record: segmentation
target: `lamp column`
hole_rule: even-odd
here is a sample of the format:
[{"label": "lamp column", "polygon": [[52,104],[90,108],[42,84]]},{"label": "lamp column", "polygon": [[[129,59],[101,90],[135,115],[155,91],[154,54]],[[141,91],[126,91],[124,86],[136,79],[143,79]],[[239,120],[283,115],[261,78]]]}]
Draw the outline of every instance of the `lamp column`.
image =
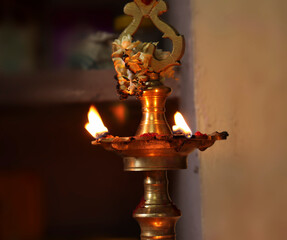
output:
[{"label": "lamp column", "polygon": [[177,221],[181,215],[181,213],[171,201],[168,191],[167,171],[163,170],[158,171],[148,171],[144,172],[145,176],[144,183],[144,197],[142,201],[138,206],[134,212],[133,216],[138,222],[141,228],[141,240],[150,240],[154,239],[171,240],[175,240],[175,225]]}]

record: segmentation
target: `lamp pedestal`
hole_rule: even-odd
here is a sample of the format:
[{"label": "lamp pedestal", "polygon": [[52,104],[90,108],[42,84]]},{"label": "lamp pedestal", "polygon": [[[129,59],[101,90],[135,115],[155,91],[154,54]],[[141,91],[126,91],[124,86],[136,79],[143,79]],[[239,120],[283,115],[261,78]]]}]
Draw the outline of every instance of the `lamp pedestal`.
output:
[{"label": "lamp pedestal", "polygon": [[133,216],[138,222],[141,228],[141,240],[154,240],[158,239],[167,240],[175,240],[175,225],[177,221],[181,215],[181,213],[171,201],[168,191],[167,171],[145,171],[144,188],[144,198],[135,210]]}]

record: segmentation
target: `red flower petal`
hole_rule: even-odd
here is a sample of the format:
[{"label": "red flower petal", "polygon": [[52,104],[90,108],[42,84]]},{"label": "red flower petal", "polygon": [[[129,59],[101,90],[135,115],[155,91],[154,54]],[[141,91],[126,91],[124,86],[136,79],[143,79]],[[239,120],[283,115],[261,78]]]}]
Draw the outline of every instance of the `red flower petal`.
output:
[{"label": "red flower petal", "polygon": [[142,0],[143,3],[147,5],[148,5],[154,0]]},{"label": "red flower petal", "polygon": [[203,134],[201,132],[197,131],[196,133],[195,131],[195,136],[203,136]]}]

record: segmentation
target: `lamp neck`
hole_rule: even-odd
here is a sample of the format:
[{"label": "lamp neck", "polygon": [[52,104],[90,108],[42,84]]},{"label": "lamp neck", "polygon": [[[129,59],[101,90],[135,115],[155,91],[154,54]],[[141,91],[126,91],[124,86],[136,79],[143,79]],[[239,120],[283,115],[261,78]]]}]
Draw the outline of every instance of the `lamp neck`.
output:
[{"label": "lamp neck", "polygon": [[171,94],[171,89],[161,84],[156,84],[156,85],[148,87],[143,93],[140,99],[142,106],[142,119],[137,131],[135,135],[141,135],[147,133],[157,133],[161,135],[168,135],[173,134],[166,120],[165,113],[165,108],[166,98]]}]

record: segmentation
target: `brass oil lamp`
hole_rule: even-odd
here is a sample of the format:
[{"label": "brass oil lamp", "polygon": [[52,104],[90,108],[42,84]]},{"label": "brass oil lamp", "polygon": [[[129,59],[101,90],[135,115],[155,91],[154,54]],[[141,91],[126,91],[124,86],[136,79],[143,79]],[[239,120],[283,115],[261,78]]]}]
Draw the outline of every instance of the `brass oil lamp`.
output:
[{"label": "brass oil lamp", "polygon": [[[114,48],[113,58],[118,76],[118,82],[123,84],[119,86],[119,93],[125,95],[135,95],[136,90],[131,91],[131,86],[142,90],[137,95],[141,102],[142,108],[142,119],[135,136],[127,137],[116,137],[109,135],[92,134],[98,138],[91,143],[95,145],[100,145],[107,150],[115,152],[123,157],[124,167],[124,171],[140,171],[144,172],[144,197],[138,206],[134,211],[133,216],[139,223],[141,230],[141,240],[147,240],[157,239],[166,240],[176,240],[175,228],[176,222],[182,214],[171,201],[168,190],[167,170],[187,169],[187,155],[197,148],[202,151],[213,145],[216,140],[222,140],[227,138],[228,134],[227,132],[218,133],[218,132],[208,135],[191,135],[187,137],[186,133],[174,134],[167,122],[165,116],[165,105],[166,99],[172,90],[161,82],[163,73],[173,66],[178,65],[184,51],[184,38],[180,35],[171,27],[162,21],[159,16],[167,10],[167,6],[163,0],[136,0],[127,4],[124,9],[125,13],[133,17],[131,24],[125,29],[116,42]],[[143,18],[149,18],[160,31],[164,33],[163,38],[169,38],[173,43],[173,49],[171,53],[165,54],[165,58],[156,58],[156,46],[153,44],[132,43],[127,36],[132,36],[137,30]],[[143,81],[133,85],[134,79],[140,79]],[[143,51],[132,52],[141,46]],[[141,58],[141,54],[146,57],[147,61],[143,58]],[[144,73],[139,76],[139,74],[144,68]],[[136,64],[141,67],[134,66],[130,63]]]}]

